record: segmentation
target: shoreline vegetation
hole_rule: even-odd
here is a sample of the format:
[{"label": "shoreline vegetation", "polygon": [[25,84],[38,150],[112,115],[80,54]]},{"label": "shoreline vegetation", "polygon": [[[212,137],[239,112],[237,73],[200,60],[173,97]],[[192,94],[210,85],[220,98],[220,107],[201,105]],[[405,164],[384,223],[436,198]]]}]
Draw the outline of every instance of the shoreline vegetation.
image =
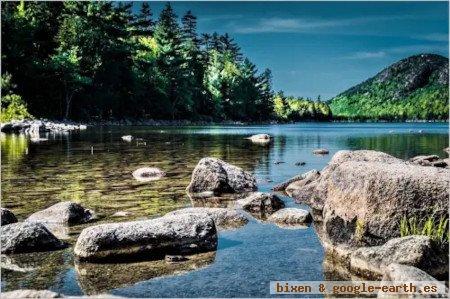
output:
[{"label": "shoreline vegetation", "polygon": [[314,121],[404,121],[409,119],[432,120],[448,120],[448,58],[433,54],[420,54],[400,60],[364,82],[355,86],[327,101],[322,100],[319,94],[316,99],[285,95],[282,91],[274,92],[272,85],[272,72],[268,69],[261,71],[243,54],[238,44],[226,33],[197,33],[197,19],[190,10],[179,19],[168,2],[156,20],[148,3],[143,2],[138,12],[133,12],[132,3],[96,2],[5,2],[2,8],[2,35],[1,122],[34,117],[61,120],[68,119],[89,123],[102,123],[112,119],[125,119],[124,123],[139,119],[164,123],[169,120],[175,122],[187,120],[200,123],[223,123],[233,122],[252,123]]}]

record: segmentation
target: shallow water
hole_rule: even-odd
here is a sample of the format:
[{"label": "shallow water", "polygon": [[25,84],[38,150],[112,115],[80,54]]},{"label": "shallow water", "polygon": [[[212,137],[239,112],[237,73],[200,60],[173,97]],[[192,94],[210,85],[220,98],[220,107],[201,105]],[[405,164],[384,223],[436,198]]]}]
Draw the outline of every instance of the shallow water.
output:
[{"label": "shallow water", "polygon": [[[448,146],[448,124],[438,123],[353,124],[349,123],[303,123],[292,125],[182,127],[177,128],[149,127],[98,127],[66,135],[48,135],[49,141],[31,144],[25,136],[1,135],[2,163],[2,206],[12,209],[21,221],[30,214],[62,200],[74,200],[96,211],[99,216],[98,223],[157,217],[175,209],[192,205],[185,192],[192,171],[199,159],[206,156],[215,156],[256,174],[260,191],[268,191],[274,185],[295,175],[313,169],[322,169],[336,151],[344,149],[371,149],[383,151],[403,159],[422,154],[435,154],[444,157],[442,149]],[[323,269],[323,249],[313,227],[302,229],[285,229],[253,219],[247,226],[236,230],[220,232],[218,252],[199,256],[189,262],[174,265],[159,261],[124,264],[88,265],[74,262],[71,248],[59,252],[2,257],[2,291],[23,288],[50,289],[69,295],[93,294],[106,292],[131,297],[237,297],[269,297],[269,280],[322,280],[331,278]],[[131,177],[131,171],[144,166],[156,166],[167,172],[167,177],[162,180],[140,184]],[[274,136],[274,143],[268,147],[252,144],[243,137],[258,133],[268,133]],[[66,232],[69,242],[75,242],[77,234],[85,226],[76,226]],[[314,156],[311,151],[316,148],[328,148],[331,155]],[[123,142],[120,137],[130,134],[144,141]],[[110,215],[118,211],[127,211],[132,213],[129,217],[115,218]],[[288,206],[297,206],[290,198],[282,197]],[[306,162],[306,166],[295,166],[295,162]]]}]

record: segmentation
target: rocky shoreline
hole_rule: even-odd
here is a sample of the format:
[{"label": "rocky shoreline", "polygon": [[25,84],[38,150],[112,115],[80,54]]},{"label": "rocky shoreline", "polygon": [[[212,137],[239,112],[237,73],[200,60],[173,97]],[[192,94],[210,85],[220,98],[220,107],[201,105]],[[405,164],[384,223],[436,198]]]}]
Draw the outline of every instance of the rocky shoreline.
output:
[{"label": "rocky shoreline", "polygon": [[28,134],[34,136],[39,136],[40,133],[51,132],[58,133],[62,133],[72,131],[85,130],[87,127],[87,125],[68,121],[69,122],[63,122],[51,121],[44,119],[37,120],[27,120],[13,121],[6,123],[0,123],[1,132],[6,133],[17,133]]},{"label": "rocky shoreline", "polygon": [[[301,229],[313,223],[326,252],[326,264],[333,269],[342,269],[347,280],[353,277],[378,280],[402,277],[408,280],[435,279],[446,279],[448,272],[448,252],[433,236],[401,235],[400,224],[403,218],[434,216],[448,219],[448,179],[450,172],[446,159],[440,159],[433,156],[423,156],[405,161],[381,152],[362,150],[358,151],[340,151],[334,155],[326,167],[319,171],[315,170],[296,176],[287,182],[278,184],[275,189],[311,207],[311,212],[297,208],[285,208],[284,202],[276,194],[258,192],[257,180],[253,174],[217,158],[207,157],[200,160],[192,173],[191,180],[186,189],[194,207],[177,210],[157,218],[125,222],[94,224],[97,220],[95,212],[72,202],[62,202],[32,214],[24,221],[19,222],[12,211],[2,208],[1,253],[7,256],[19,255],[23,253],[68,250],[73,251],[76,267],[83,277],[95,278],[91,269],[99,269],[104,263],[113,261],[122,265],[133,265],[140,269],[143,263],[155,263],[164,268],[167,263],[183,265],[197,264],[197,260],[203,265],[203,258],[197,259],[198,255],[213,254],[217,249],[219,231],[245,226],[251,218],[285,228]],[[70,226],[83,223],[88,224],[78,236],[72,249],[59,232]],[[271,136],[256,135],[248,139],[259,144],[261,138],[270,143]]]}]

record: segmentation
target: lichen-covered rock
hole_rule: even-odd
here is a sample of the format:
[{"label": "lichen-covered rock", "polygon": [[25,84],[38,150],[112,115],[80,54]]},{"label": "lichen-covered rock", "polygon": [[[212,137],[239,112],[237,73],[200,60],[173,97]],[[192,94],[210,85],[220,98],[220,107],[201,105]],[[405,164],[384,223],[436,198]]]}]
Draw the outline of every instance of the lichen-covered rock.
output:
[{"label": "lichen-covered rock", "polygon": [[4,208],[0,208],[1,212],[0,219],[1,217],[1,226],[13,223],[15,223],[18,221],[16,217],[13,212],[8,209]]},{"label": "lichen-covered rock", "polygon": [[160,169],[155,167],[144,167],[136,170],[132,173],[133,177],[138,181],[143,182],[153,181],[158,180],[162,178],[166,175],[166,173]]},{"label": "lichen-covered rock", "polygon": [[52,291],[46,290],[40,290],[22,289],[18,289],[20,290],[16,290],[7,292],[2,292],[1,294],[1,298],[4,299],[13,299],[32,298],[62,298],[62,295],[58,293]]},{"label": "lichen-covered rock", "polygon": [[364,151],[341,151],[335,154],[328,165],[321,172],[318,178],[297,189],[293,188],[292,195],[296,200],[314,204],[313,208],[323,211],[324,238],[322,241],[334,244],[349,244],[357,246],[380,245],[392,238],[398,237],[400,233],[400,220],[404,217],[410,218],[415,217],[421,219],[434,213],[435,217],[446,216],[448,207],[448,184],[449,170],[433,167],[424,167],[410,163],[381,152],[362,150]]},{"label": "lichen-covered rock", "polygon": [[1,253],[9,254],[14,253],[39,252],[40,251],[50,251],[60,249],[65,247],[65,244],[53,235],[43,224],[39,223],[18,222],[0,227],[1,235]]},{"label": "lichen-covered rock", "polygon": [[277,211],[270,215],[267,220],[274,223],[281,225],[291,226],[300,225],[306,225],[311,223],[312,219],[311,214],[306,210],[301,209],[297,208],[284,208]]},{"label": "lichen-covered rock", "polygon": [[277,196],[273,194],[260,192],[255,192],[242,199],[236,200],[236,205],[244,210],[248,211],[248,212],[265,214],[271,214],[280,209],[284,207],[284,202]]},{"label": "lichen-covered rock", "polygon": [[448,257],[446,261],[439,249],[429,237],[423,236],[410,236],[406,237],[396,238],[390,240],[382,246],[362,247],[357,249],[350,254],[350,271],[371,279],[381,279],[387,266],[392,263],[398,263],[416,267],[434,276],[441,276],[448,273]]},{"label": "lichen-covered rock", "polygon": [[213,220],[205,215],[194,214],[179,215],[167,216],[149,220],[95,225],[84,229],[79,236],[74,249],[75,255],[81,260],[89,260],[94,261],[104,259],[131,258],[141,258],[148,259],[163,258],[165,254],[190,254],[208,251],[215,250],[217,246],[217,234],[216,227]]},{"label": "lichen-covered rock", "polygon": [[211,158],[209,157],[201,159],[193,171],[191,181],[187,188],[187,192],[194,193],[209,191],[220,194],[221,193],[233,193],[238,192],[253,191],[257,189],[256,180],[254,176],[238,167],[235,166],[216,158]]},{"label": "lichen-covered rock", "polygon": [[169,212],[166,216],[180,215],[185,214],[196,214],[203,215],[209,217],[213,219],[217,228],[220,229],[235,228],[240,227],[248,223],[248,218],[242,213],[234,209],[228,208],[219,208],[197,207],[191,208],[186,208]]},{"label": "lichen-covered rock", "polygon": [[248,139],[254,143],[261,144],[265,145],[270,143],[272,141],[272,137],[270,135],[266,134],[255,134],[257,135],[253,135],[247,138]]},{"label": "lichen-covered rock", "polygon": [[41,211],[36,212],[29,216],[26,220],[28,222],[33,222],[50,223],[66,225],[74,225],[84,223],[89,221],[93,218],[93,214],[90,210],[83,207],[80,204],[68,201],[64,201],[51,206],[48,208]]}]

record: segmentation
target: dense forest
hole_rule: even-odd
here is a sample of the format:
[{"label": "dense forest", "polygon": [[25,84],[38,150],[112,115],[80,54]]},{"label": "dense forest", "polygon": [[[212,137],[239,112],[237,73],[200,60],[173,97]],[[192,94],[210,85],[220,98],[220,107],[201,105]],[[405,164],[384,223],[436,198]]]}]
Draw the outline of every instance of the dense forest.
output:
[{"label": "dense forest", "polygon": [[275,118],[270,70],[258,71],[254,64],[242,54],[240,48],[228,34],[198,34],[196,30],[196,17],[188,10],[179,21],[169,2],[155,21],[148,3],[142,1],[139,13],[132,12],[132,2],[3,2],[2,7],[2,120],[32,116],[56,119],[103,120],[128,118],[137,119],[175,119],[263,121]]},{"label": "dense forest", "polygon": [[366,119],[381,120],[411,120],[415,119],[436,120],[447,120],[449,115],[448,99],[449,95],[448,88],[448,58],[433,54],[422,54],[405,58],[383,70],[375,76],[351,88],[331,100],[330,105],[335,118],[362,120]]}]

